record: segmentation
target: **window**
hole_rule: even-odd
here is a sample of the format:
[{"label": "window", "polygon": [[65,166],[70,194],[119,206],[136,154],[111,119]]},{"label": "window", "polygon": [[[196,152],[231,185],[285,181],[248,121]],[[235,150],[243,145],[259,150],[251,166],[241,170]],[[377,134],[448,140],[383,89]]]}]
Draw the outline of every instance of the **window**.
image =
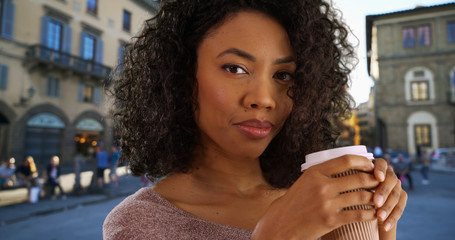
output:
[{"label": "window", "polygon": [[404,28],[403,31],[403,46],[406,48],[410,48],[415,46],[415,39],[414,28]]},{"label": "window", "polygon": [[96,51],[96,37],[92,35],[88,34],[86,34],[83,38],[83,43],[82,41],[83,47],[83,51],[82,58],[86,60],[93,60],[95,59]]},{"label": "window", "polygon": [[429,94],[428,81],[413,81],[415,82],[411,82],[411,100],[414,101],[424,101],[429,100]]},{"label": "window", "polygon": [[97,0],[88,0],[86,1],[87,7],[87,13],[89,13],[95,16],[97,15]]},{"label": "window", "polygon": [[431,104],[435,98],[434,85],[434,78],[433,74],[429,68],[423,67],[414,67],[408,71],[405,75],[405,97],[406,101],[410,104]]},{"label": "window", "polygon": [[62,51],[67,53],[71,53],[72,35],[72,30],[70,26],[66,23],[57,18],[50,16],[43,16],[41,26],[41,44],[45,46],[50,49],[57,51]]},{"label": "window", "polygon": [[96,63],[102,63],[103,57],[103,42],[100,37],[96,35],[89,32],[83,31],[81,32],[80,49],[80,56],[85,60],[98,62]]},{"label": "window", "polygon": [[123,24],[122,24],[124,32],[125,31],[130,32],[131,24],[131,13],[125,10],[123,12]]},{"label": "window", "polygon": [[425,76],[425,72],[421,70],[417,70],[419,71],[414,71],[413,74],[414,77],[424,77]]},{"label": "window", "polygon": [[0,90],[5,90],[7,89],[8,81],[8,66],[4,65],[0,65]]},{"label": "window", "polygon": [[14,21],[14,17],[15,7],[14,2],[13,4],[11,0],[0,0],[0,33],[1,37],[12,39],[13,39]]},{"label": "window", "polygon": [[415,136],[415,142],[417,146],[431,147],[431,125],[416,125],[414,126]]},{"label": "window", "polygon": [[91,103],[100,104],[101,100],[101,89],[98,87],[94,87],[93,85],[85,84],[81,84],[79,85],[78,94],[78,101],[81,102]]},{"label": "window", "polygon": [[455,22],[448,22],[447,25],[447,39],[449,43],[455,43]]},{"label": "window", "polygon": [[123,63],[125,55],[125,52],[129,51],[129,46],[126,42],[120,41],[120,45],[118,49],[118,61],[117,72],[121,72],[123,69]]},{"label": "window", "polygon": [[416,47],[416,43],[419,46],[430,46],[431,44],[431,29],[430,25],[420,25],[422,26],[414,27],[409,27],[403,28],[402,32],[403,38],[403,44],[404,48],[412,48]]},{"label": "window", "polygon": [[93,87],[86,85],[84,85],[83,91],[82,95],[83,93],[83,99],[82,97],[83,102],[92,102],[93,100]]},{"label": "window", "polygon": [[56,98],[60,97],[60,79],[58,78],[49,76],[47,80],[47,84],[46,93],[47,96]]},{"label": "window", "polygon": [[418,28],[419,46],[430,46],[431,42],[430,38],[431,40],[430,26],[428,25],[424,26],[419,26]]},{"label": "window", "polygon": [[46,46],[54,50],[60,51],[62,47],[63,37],[63,29],[62,24],[55,20],[51,19],[48,23],[48,28],[47,35],[48,33],[47,42]]}]

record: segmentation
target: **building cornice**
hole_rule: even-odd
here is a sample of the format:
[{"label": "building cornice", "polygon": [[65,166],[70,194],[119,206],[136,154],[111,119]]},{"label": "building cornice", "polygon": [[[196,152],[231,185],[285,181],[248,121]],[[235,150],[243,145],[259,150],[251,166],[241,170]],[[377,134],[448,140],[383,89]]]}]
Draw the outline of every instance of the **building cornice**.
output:
[{"label": "building cornice", "polygon": [[61,20],[66,22],[70,22],[71,21],[73,17],[71,15],[64,12],[56,8],[45,3],[44,5],[43,3],[43,7],[45,11],[45,14],[48,15],[53,16]]},{"label": "building cornice", "polygon": [[84,21],[81,21],[81,25],[83,29],[88,31],[96,35],[101,36],[103,32],[103,30],[96,27]]},{"label": "building cornice", "polygon": [[377,61],[381,61],[399,59],[414,59],[420,57],[443,56],[441,55],[455,55],[455,50],[451,50],[453,51],[439,51],[435,52],[419,53],[408,53],[401,55],[396,55],[384,57],[378,57]]}]

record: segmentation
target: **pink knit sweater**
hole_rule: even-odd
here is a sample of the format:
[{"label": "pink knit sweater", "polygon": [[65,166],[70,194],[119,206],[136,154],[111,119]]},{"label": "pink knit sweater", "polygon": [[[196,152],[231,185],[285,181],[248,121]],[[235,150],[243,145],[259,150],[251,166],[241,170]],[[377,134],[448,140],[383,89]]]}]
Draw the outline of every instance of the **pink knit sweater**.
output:
[{"label": "pink knit sweater", "polygon": [[252,232],[231,226],[220,224],[199,218],[184,211],[178,208],[162,197],[150,188],[142,188],[135,193],[124,200],[111,211],[105,220],[103,227],[103,236],[105,240],[120,239],[204,239],[234,239],[239,240],[246,239],[250,239]]}]

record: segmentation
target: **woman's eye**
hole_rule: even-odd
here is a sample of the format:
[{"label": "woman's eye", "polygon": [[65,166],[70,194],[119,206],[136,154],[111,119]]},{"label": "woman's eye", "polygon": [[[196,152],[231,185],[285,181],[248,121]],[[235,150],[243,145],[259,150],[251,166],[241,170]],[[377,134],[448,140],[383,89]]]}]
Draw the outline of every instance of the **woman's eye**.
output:
[{"label": "woman's eye", "polygon": [[243,68],[236,65],[224,65],[222,68],[228,72],[230,73],[237,74],[245,74],[246,72]]},{"label": "woman's eye", "polygon": [[278,72],[274,75],[274,79],[275,78],[282,81],[291,81],[295,78],[294,77],[291,73],[287,72]]}]

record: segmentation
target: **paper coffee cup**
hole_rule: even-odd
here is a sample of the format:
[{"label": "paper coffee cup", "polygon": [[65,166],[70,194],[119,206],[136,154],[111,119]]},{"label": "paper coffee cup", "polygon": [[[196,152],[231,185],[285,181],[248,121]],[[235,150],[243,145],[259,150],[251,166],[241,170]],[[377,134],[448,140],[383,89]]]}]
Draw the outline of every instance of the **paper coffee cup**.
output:
[{"label": "paper coffee cup", "polygon": [[[378,220],[372,220],[374,221],[360,222],[344,225],[321,237],[322,240],[379,240],[378,225]],[[369,159],[374,159],[373,155],[372,153],[368,153],[366,147],[362,145],[355,146],[352,146],[336,148],[317,152],[306,155],[305,158],[306,162],[300,166],[302,172],[314,165],[320,164],[328,160],[346,155],[356,155],[363,156]],[[345,208],[344,211],[363,209],[371,209],[375,207],[371,205],[358,205]],[[352,169],[332,176],[335,178],[357,173],[359,171]],[[349,192],[369,190],[367,189],[356,189]]]}]

